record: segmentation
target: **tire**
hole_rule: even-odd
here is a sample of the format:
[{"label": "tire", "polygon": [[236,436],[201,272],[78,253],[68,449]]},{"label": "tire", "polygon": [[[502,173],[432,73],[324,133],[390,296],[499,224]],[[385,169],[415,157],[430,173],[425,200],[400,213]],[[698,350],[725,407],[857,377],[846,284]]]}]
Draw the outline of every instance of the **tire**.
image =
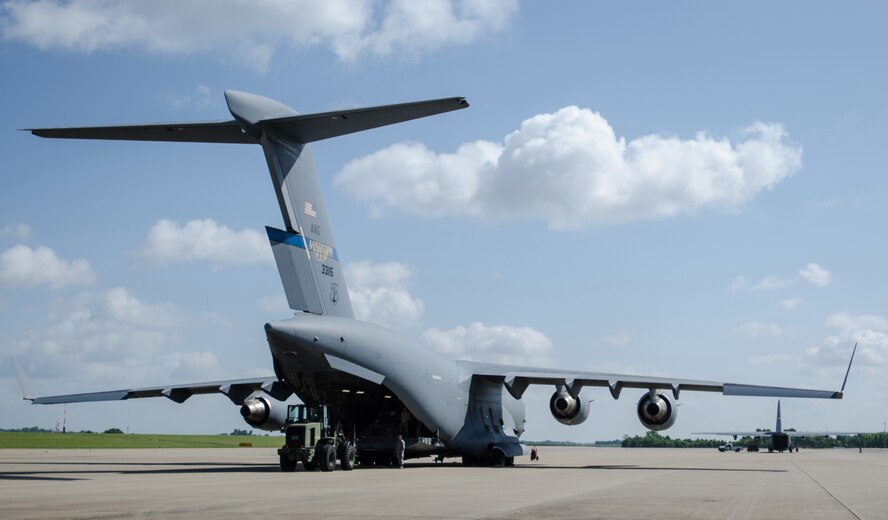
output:
[{"label": "tire", "polygon": [[[315,459],[310,459],[312,460],[304,460],[303,462],[303,466],[306,471],[315,471],[317,467],[317,464]],[[315,456],[316,458],[317,456],[317,451]]]},{"label": "tire", "polygon": [[340,457],[341,470],[348,471],[354,469],[356,462],[356,448],[349,442],[345,442],[342,446]]},{"label": "tire", "polygon": [[491,455],[491,464],[495,467],[501,467],[505,466],[506,460],[505,455],[503,451],[498,449],[494,449]]},{"label": "tire", "polygon": [[289,456],[281,455],[280,458],[280,465],[281,471],[286,472],[290,472],[295,471],[297,464],[291,460],[290,460]]},{"label": "tire", "polygon": [[318,462],[322,472],[329,472],[334,470],[336,465],[336,456],[335,451],[332,445],[326,444],[320,447],[318,454]]}]

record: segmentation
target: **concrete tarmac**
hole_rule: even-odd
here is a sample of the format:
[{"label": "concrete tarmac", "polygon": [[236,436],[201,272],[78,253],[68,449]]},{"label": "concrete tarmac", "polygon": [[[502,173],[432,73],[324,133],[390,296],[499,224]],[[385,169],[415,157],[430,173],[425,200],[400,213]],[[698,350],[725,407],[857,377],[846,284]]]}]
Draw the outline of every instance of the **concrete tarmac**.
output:
[{"label": "concrete tarmac", "polygon": [[803,450],[798,453],[720,453],[714,449],[542,448],[539,463],[522,457],[515,468],[465,468],[454,462],[409,461],[404,468],[359,468],[353,471],[281,473],[273,449],[67,450],[0,450],[0,519],[185,518],[313,518],[336,519],[375,518],[481,519],[597,518],[680,519],[696,518],[805,519],[888,518],[888,450]]}]

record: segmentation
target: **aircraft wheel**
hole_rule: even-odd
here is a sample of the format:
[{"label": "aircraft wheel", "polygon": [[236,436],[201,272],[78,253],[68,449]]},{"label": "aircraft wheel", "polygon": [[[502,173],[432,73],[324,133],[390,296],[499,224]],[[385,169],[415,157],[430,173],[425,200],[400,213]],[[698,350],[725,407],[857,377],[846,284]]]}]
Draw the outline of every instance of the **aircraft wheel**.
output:
[{"label": "aircraft wheel", "polygon": [[505,455],[502,450],[494,449],[492,455],[492,463],[494,467],[502,467],[505,465],[506,459]]},{"label": "aircraft wheel", "polygon": [[335,451],[332,445],[326,444],[320,447],[320,449],[318,458],[321,471],[326,472],[332,471],[335,469],[336,461],[336,456]]},{"label": "aircraft wheel", "polygon": [[288,472],[295,471],[296,467],[296,463],[291,460],[288,456],[282,455],[280,457],[280,465],[281,471]]},{"label": "aircraft wheel", "polygon": [[345,443],[342,449],[342,453],[340,459],[341,468],[346,471],[350,471],[355,467],[356,463],[356,451],[354,446],[350,443]]}]

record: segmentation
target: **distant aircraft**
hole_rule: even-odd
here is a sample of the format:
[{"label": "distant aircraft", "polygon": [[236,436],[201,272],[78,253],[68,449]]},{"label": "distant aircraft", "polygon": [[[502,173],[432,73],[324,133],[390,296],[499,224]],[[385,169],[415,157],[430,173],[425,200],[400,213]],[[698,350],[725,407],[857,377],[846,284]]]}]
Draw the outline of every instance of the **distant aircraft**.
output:
[{"label": "distant aircraft", "polygon": [[407,433],[407,458],[426,456],[461,456],[466,464],[509,465],[526,450],[519,440],[525,428],[525,408],[521,398],[529,385],[548,385],[554,389],[549,405],[553,418],[566,425],[580,425],[590,414],[590,404],[583,391],[590,387],[607,388],[615,400],[626,387],[643,391],[636,407],[639,420],[648,429],[663,430],[675,424],[678,399],[681,391],[720,392],[724,395],[841,399],[844,391],[816,390],[516,366],[449,360],[385,328],[356,320],[307,143],[469,107],[462,97],[303,115],[274,100],[245,92],[224,92],[233,120],[205,123],[181,123],[121,126],[27,129],[39,137],[256,144],[261,144],[282,215],[284,229],[266,228],[268,236],[293,317],[264,324],[275,377],[164,386],[42,397],[23,391],[23,397],[35,404],[120,400],[161,396],[181,404],[195,394],[222,393],[238,406],[245,421],[253,427],[277,431],[286,420],[286,407],[281,402],[293,394],[307,404],[329,404],[348,431],[357,431],[359,461],[369,461],[390,455],[396,433]]},{"label": "distant aircraft", "polygon": [[802,431],[784,431],[782,428],[780,401],[778,401],[777,411],[776,426],[774,431],[732,432],[694,432],[692,433],[703,435],[732,435],[735,441],[739,437],[750,437],[757,438],[768,437],[768,453],[776,451],[781,453],[787,450],[793,452],[792,437],[799,437],[833,436],[838,435],[858,435],[859,432]]}]

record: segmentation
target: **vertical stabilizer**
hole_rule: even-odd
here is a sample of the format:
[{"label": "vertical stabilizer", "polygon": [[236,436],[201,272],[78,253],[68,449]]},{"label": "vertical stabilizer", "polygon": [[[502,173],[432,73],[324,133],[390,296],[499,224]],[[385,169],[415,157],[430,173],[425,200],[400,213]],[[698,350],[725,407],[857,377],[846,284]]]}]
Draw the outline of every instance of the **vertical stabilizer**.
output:
[{"label": "vertical stabilizer", "polygon": [[776,429],[775,431],[780,434],[783,430],[782,429],[781,410],[780,405],[780,401],[778,400],[777,414],[776,425]]},{"label": "vertical stabilizer", "polygon": [[469,106],[464,98],[458,97],[300,115],[293,109],[279,102],[259,95],[229,90],[224,94],[234,120],[207,122],[124,125],[89,127],[28,129],[34,134],[42,137],[183,142],[200,142],[258,144],[262,146],[284,222],[284,231],[268,227],[268,233],[290,306],[295,310],[354,318],[345,281],[309,149],[308,143],[465,108]]},{"label": "vertical stabilizer", "polygon": [[294,110],[276,101],[252,94],[232,91],[226,91],[226,98],[231,112],[247,134],[256,137],[262,146],[286,229],[266,228],[289,305],[295,310],[327,315],[353,318],[353,312],[315,170],[309,146],[282,133],[280,127],[272,120],[297,116]]}]

